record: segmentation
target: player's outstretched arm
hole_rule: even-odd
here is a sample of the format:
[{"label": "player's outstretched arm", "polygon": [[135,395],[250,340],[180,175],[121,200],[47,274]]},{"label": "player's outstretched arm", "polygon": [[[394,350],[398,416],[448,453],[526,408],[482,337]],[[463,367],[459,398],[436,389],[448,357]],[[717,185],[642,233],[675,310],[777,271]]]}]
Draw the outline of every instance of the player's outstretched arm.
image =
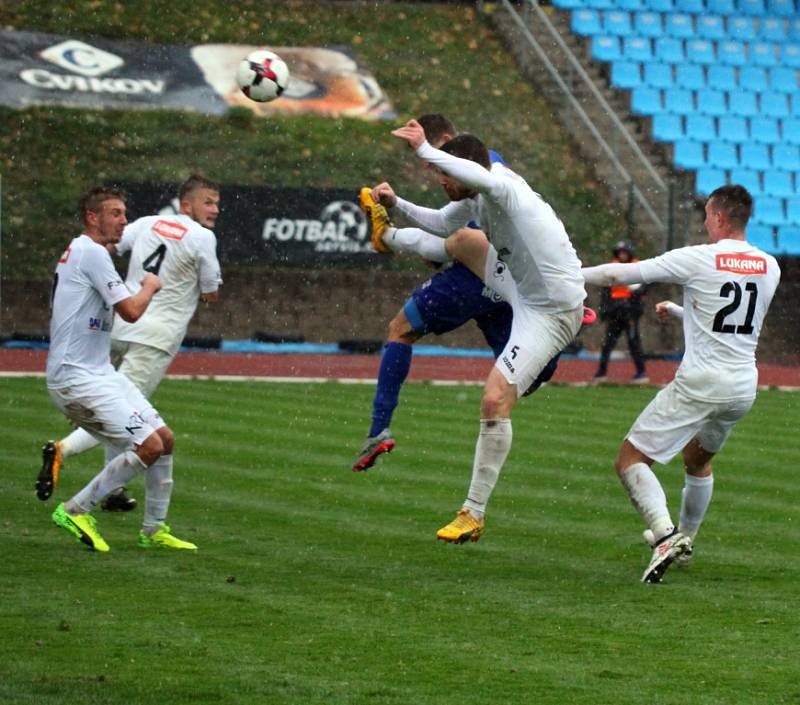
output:
[{"label": "player's outstretched arm", "polygon": [[618,285],[640,284],[645,283],[638,261],[637,263],[611,263],[590,267],[582,268],[581,272],[587,284],[596,285],[606,287]]},{"label": "player's outstretched arm", "polygon": [[657,316],[661,322],[666,322],[671,318],[683,319],[683,307],[680,306],[671,301],[667,300],[656,304],[655,309]]},{"label": "player's outstretched arm", "polygon": [[142,281],[141,287],[137,293],[116,303],[114,306],[116,312],[127,322],[132,323],[137,321],[145,312],[153,297],[161,289],[161,283],[159,278],[155,275],[148,272]]}]

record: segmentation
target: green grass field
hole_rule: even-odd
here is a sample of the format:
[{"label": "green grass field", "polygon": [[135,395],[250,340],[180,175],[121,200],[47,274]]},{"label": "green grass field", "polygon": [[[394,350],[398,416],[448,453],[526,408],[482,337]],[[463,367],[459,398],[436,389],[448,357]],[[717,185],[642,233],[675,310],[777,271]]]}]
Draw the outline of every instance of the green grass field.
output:
[{"label": "green grass field", "polygon": [[[177,434],[176,484],[170,517],[175,533],[200,544],[195,555],[144,552],[135,546],[141,513],[97,517],[112,552],[91,554],[49,521],[54,502],[40,503],[32,493],[41,441],[67,432],[67,425],[50,403],[42,379],[0,379],[3,492],[0,498],[3,563],[0,585],[0,701],[9,705],[116,704],[448,704],[799,703],[800,683],[797,550],[800,497],[796,479],[800,395],[763,392],[718,461],[716,495],[689,570],[671,569],[660,587],[638,583],[649,553],[639,537],[642,527],[613,475],[613,459],[621,438],[653,389],[548,387],[519,406],[514,419],[515,444],[489,508],[487,533],[477,545],[453,546],[434,541],[434,533],[456,511],[466,491],[477,425],[478,387],[407,386],[394,426],[399,448],[367,474],[352,474],[348,466],[365,433],[372,390],[368,385],[240,383],[166,381],[154,400]],[[99,450],[69,463],[56,495],[65,500],[100,466]],[[676,515],[682,471],[675,462],[661,472]],[[130,488],[142,499],[139,479]]]}]

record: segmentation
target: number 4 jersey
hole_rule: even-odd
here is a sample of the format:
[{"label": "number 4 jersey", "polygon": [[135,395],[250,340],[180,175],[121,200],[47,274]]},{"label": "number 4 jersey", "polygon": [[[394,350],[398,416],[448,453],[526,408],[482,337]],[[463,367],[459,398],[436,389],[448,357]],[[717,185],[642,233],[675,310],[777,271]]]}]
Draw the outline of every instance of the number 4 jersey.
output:
[{"label": "number 4 jersey", "polygon": [[757,370],[755,364],[755,350],[764,319],[780,279],[780,269],[774,257],[741,240],[723,239],[714,244],[684,247],[638,263],[645,283],[664,282],[679,284],[684,287],[683,314],[685,353],[674,382],[678,389],[691,398],[707,401],[725,401],[755,397],[757,385]]},{"label": "number 4 jersey", "polygon": [[138,219],[126,227],[121,241],[116,247],[120,255],[130,250],[131,256],[125,285],[134,293],[138,291],[145,273],[150,271],[160,277],[162,288],[154,297],[144,315],[133,325],[117,317],[113,325],[112,338],[116,340],[145,344],[175,355],[185,335],[188,324],[196,309],[200,294],[215,292],[222,282],[219,264],[216,253],[216,239],[214,234],[186,215],[150,216]]}]

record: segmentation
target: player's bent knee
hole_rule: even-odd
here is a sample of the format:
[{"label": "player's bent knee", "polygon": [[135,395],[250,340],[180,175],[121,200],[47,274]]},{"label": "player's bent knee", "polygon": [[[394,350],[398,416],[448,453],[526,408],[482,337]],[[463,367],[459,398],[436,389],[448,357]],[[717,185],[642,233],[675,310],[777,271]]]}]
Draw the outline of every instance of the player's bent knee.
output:
[{"label": "player's bent knee", "polygon": [[390,342],[400,342],[410,345],[417,341],[422,335],[414,330],[402,309],[389,323],[387,340]]},{"label": "player's bent knee", "polygon": [[160,427],[157,432],[163,444],[163,455],[167,455],[173,453],[174,441],[174,434],[168,426]]},{"label": "player's bent knee", "polygon": [[148,467],[154,463],[165,452],[163,440],[157,431],[146,438],[144,442],[135,449],[135,452],[142,462]]}]

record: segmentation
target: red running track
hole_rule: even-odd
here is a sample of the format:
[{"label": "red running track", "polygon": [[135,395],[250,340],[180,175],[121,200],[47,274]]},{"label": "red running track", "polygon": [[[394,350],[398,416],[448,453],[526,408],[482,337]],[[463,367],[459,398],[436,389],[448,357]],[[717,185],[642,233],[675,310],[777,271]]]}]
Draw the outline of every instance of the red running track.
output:
[{"label": "red running track", "polygon": [[[380,359],[377,355],[346,355],[290,354],[188,352],[179,354],[167,372],[171,375],[298,378],[375,379]],[[411,380],[468,381],[477,382],[484,380],[493,361],[485,357],[444,357],[414,356],[410,376]],[[0,371],[22,373],[44,373],[47,353],[43,350],[0,349]],[[800,367],[759,364],[760,385],[800,388]],[[585,383],[590,381],[596,369],[597,361],[577,360],[562,360],[553,381],[569,383]],[[665,384],[671,380],[677,367],[677,362],[648,361],[648,373],[653,384]],[[609,380],[624,383],[633,375],[631,362],[612,362],[609,368]]]}]

